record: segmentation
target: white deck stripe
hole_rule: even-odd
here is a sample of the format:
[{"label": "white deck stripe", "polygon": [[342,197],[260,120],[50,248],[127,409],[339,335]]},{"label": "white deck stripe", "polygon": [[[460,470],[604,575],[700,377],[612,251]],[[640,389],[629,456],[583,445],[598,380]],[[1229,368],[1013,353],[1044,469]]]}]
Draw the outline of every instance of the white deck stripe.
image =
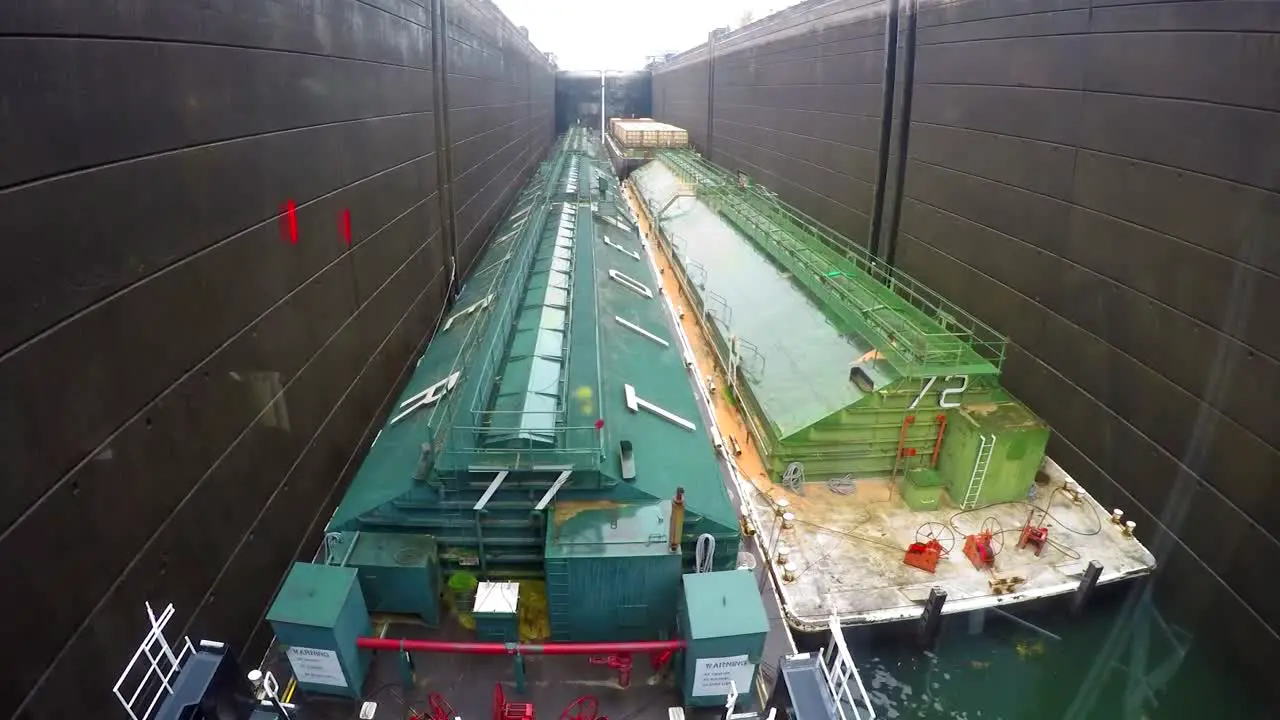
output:
[{"label": "white deck stripe", "polygon": [[648,338],[664,347],[669,347],[669,342],[658,336],[620,317],[615,316],[615,320],[623,326],[643,336]]},{"label": "white deck stripe", "polygon": [[501,470],[495,477],[488,487],[485,492],[472,509],[478,511],[484,508],[487,503],[499,488],[502,483],[509,474],[508,470]]},{"label": "white deck stripe", "polygon": [[559,476],[555,482],[548,490],[536,505],[535,510],[543,511],[556,494],[567,481],[573,472],[569,470],[564,470]]}]

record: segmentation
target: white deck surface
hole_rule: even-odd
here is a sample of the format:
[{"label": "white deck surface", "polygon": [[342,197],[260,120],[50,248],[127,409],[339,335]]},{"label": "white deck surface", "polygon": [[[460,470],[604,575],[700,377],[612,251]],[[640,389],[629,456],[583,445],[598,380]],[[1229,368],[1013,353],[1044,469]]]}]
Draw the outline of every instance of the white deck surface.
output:
[{"label": "white deck surface", "polygon": [[[1051,494],[1055,497],[1043,525],[1049,528],[1049,544],[1038,558],[1031,548],[1018,549],[1018,538],[1032,505],[1008,504],[961,513],[955,506],[927,512],[909,510],[899,499],[889,497],[889,484],[883,480],[860,480],[853,495],[841,496],[829,490],[825,483],[808,483],[802,497],[771,485],[766,492],[773,498],[786,498],[797,521],[786,531],[764,492],[750,491],[749,513],[757,527],[761,545],[779,577],[783,574],[776,564],[777,548],[785,544],[796,567],[796,580],[779,584],[788,621],[799,630],[821,629],[826,618],[834,611],[844,625],[879,623],[918,618],[931,588],[938,587],[948,592],[943,614],[999,606],[1074,592],[1089,561],[1097,560],[1103,567],[1099,585],[1148,573],[1156,566],[1154,556],[1135,538],[1126,535],[1110,521],[1110,513],[1082,491],[1078,505],[1060,488],[1069,476],[1049,458],[1043,466],[1051,482],[1037,487],[1030,503],[1042,508]],[[945,548],[951,543],[939,526],[953,527],[954,547],[940,560],[935,575],[903,563],[904,551],[927,521],[940,524],[931,526]],[[987,517],[994,517],[1004,531],[991,542],[997,552],[993,570],[977,570],[963,553],[964,534],[978,532]],[[1013,592],[997,595],[991,589],[990,580],[1021,577]]]}]

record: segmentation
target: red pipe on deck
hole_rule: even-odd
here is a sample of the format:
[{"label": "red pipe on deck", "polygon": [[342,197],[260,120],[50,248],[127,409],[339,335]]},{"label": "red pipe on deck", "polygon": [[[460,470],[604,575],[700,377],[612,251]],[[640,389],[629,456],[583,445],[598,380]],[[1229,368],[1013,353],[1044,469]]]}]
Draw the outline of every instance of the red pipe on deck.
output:
[{"label": "red pipe on deck", "polygon": [[930,467],[936,468],[942,444],[947,422],[946,415],[936,415],[936,420],[938,424],[938,428],[934,447],[931,458]]},{"label": "red pipe on deck", "polygon": [[510,644],[491,642],[461,642],[384,638],[361,637],[357,639],[357,648],[376,650],[390,650],[491,655],[539,654],[544,655],[593,655],[631,653],[656,653],[683,649],[687,646],[684,640],[626,642],[571,643],[527,644]]}]

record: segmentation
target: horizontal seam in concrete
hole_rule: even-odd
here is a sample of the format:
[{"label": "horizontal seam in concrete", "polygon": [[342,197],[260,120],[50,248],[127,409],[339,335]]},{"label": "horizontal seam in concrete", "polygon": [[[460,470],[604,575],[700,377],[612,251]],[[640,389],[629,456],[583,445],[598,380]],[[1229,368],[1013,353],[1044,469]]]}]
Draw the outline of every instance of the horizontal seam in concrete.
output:
[{"label": "horizontal seam in concrete", "polygon": [[[491,153],[483,160],[464,171],[455,178],[452,183],[455,187],[463,178],[477,170],[491,159],[498,156],[509,148],[518,145],[535,130],[531,129],[502,147]],[[467,202],[458,207],[457,212],[459,213],[470,205],[472,201],[479,197],[487,187],[500,177],[503,173],[516,159],[508,161],[499,171],[475,192]]]},{"label": "horizontal seam in concrete", "polygon": [[474,141],[482,138],[486,135],[499,131],[505,128],[515,126],[520,123],[526,122],[530,119],[525,115],[524,117],[517,117],[502,124],[479,133],[462,139],[453,141],[450,150],[455,152],[457,147],[465,143]]},{"label": "horizontal seam in concrete", "polygon": [[0,188],[0,194],[21,191],[45,183],[57,181],[68,177],[95,172],[128,164],[142,162],[170,155],[191,151],[203,150],[223,145],[282,135],[295,132],[393,118],[420,116],[431,116],[432,112],[428,110],[334,121],[256,133],[211,141],[203,143],[167,149],[71,170],[63,171],[50,175],[25,180],[15,184]]},{"label": "horizontal seam in concrete", "polygon": [[[718,147],[717,152],[725,155],[748,167],[757,169],[762,173],[776,179],[781,182],[814,196],[819,197],[863,217],[867,217],[866,213],[856,208],[817,192],[784,177],[768,169],[742,159],[730,152],[726,152]],[[747,145],[733,140],[729,141],[743,145]],[[724,141],[728,138],[719,138]]]},{"label": "horizontal seam in concrete", "polygon": [[794,63],[811,63],[816,60],[821,60],[846,57],[870,53],[884,53],[883,46],[875,47],[847,52],[827,54],[820,54],[810,57],[799,58],[761,62],[771,57],[795,50],[811,48],[818,48],[843,42],[848,42],[879,37],[883,35],[882,31],[877,33],[846,38],[754,55],[748,58],[740,58],[733,55],[717,56],[716,62],[718,70],[757,66],[772,67]]},{"label": "horizontal seam in concrete", "polygon": [[772,133],[777,133],[790,136],[807,139],[871,153],[877,153],[876,149],[866,147],[813,136],[800,133],[796,133],[785,130],[757,125],[737,122],[731,119],[717,118],[716,122],[724,122],[727,124],[754,128]]},{"label": "horizontal seam in concrete", "polygon": [[1186,103],[1211,107],[1226,108],[1266,114],[1280,117],[1280,109],[1272,109],[1242,104],[1185,97],[1147,94],[1129,91],[1125,92],[1083,88],[1024,85],[1013,85],[998,83],[948,82],[932,82],[918,81],[916,86],[986,87],[1054,91],[1102,96],[1123,97]]},{"label": "horizontal seam in concrete", "polygon": [[184,45],[236,49],[305,56],[330,60],[339,60],[379,65],[428,72],[433,69],[429,66],[415,66],[361,58],[298,50],[265,47],[231,43],[218,43],[199,40],[158,38],[143,36],[76,34],[54,33],[34,34],[0,34],[0,40],[15,39],[98,41],[171,45]]},{"label": "horizontal seam in concrete", "polygon": [[[926,24],[928,17],[941,15],[945,16],[950,10],[931,7],[918,12],[919,32],[927,29],[949,27],[974,23],[985,23],[1016,18],[1030,17],[1039,15],[1050,16],[1060,16],[1075,13],[1089,12],[1090,7],[1083,5],[1075,8],[1049,9],[1037,9],[1032,11],[987,17],[974,18],[930,24]],[[1015,38],[1022,36],[1010,36]]]},{"label": "horizontal seam in concrete", "polygon": [[[490,205],[481,213],[475,226],[471,228],[458,248],[468,248],[472,243],[472,238],[488,216],[498,209],[503,197],[511,188],[513,183],[522,182],[522,175],[537,158],[530,158],[517,172],[510,174],[510,181],[506,187]],[[502,177],[506,173],[500,172],[474,194],[473,199],[478,197],[496,180]],[[463,276],[467,273],[476,260],[480,258],[478,250],[466,267],[462,269]],[[504,172],[520,158],[518,156],[503,167]],[[480,238],[488,238],[492,232],[492,227],[485,233]]]},{"label": "horizontal seam in concrete", "polygon": [[[717,140],[725,140],[756,149],[779,157],[786,158],[841,176],[862,184],[870,188],[872,183],[850,175],[836,171],[824,166],[820,166],[798,157],[781,153],[737,139],[720,136]],[[843,205],[843,203],[811,188],[804,189]],[[793,181],[787,180],[793,184],[801,186]],[[776,171],[770,173],[776,175]]]},{"label": "horizontal seam in concrete", "polygon": [[[1122,282],[1088,267],[1013,235],[1009,234],[914,197],[908,195],[904,198],[911,202],[931,208],[939,212],[990,232],[1010,239],[1033,250],[1043,253],[1067,265],[1081,270],[1089,274],[1126,289],[1138,296],[1154,303],[1193,322],[1204,329],[1259,355],[1275,364],[1280,364],[1280,360],[1261,350],[1185,312]],[[1133,357],[1134,360],[1190,395],[1204,402],[1198,395],[1184,388],[1158,370]],[[1272,445],[1242,425],[1241,428],[1268,446]],[[927,241],[912,235],[913,238],[938,249]],[[1081,327],[1086,333],[1094,334],[1085,328]]]},{"label": "horizontal seam in concrete", "polygon": [[[1232,36],[1249,35],[1271,36],[1276,34],[1276,31],[1262,30],[1245,30],[1241,29],[1229,30],[1205,29],[1155,28],[1139,30],[1102,30],[1089,28],[1083,31],[1055,33],[1037,33],[1021,35],[1010,35],[932,42],[919,42],[917,47],[952,45],[970,43],[991,42],[1064,37],[1088,37],[1114,35],[1160,35],[1173,34],[1228,35]],[[958,23],[943,25],[938,25],[929,27],[949,27]],[[1057,12],[1082,12],[1084,8],[1075,10]],[[983,22],[974,20],[964,22]],[[1024,17],[1028,15],[1022,15],[1013,17]]]},{"label": "horizontal seam in concrete", "polygon": [[[392,17],[394,17],[426,30],[431,30],[430,24],[423,24],[409,18],[402,16],[387,9],[374,4],[366,0],[355,0],[360,4],[376,9]],[[424,10],[423,6],[413,3]]]},{"label": "horizontal seam in concrete", "polygon": [[738,88],[773,88],[784,87],[788,88],[799,87],[815,87],[820,88],[843,87],[879,87],[883,84],[879,81],[874,82],[844,82],[822,83],[794,83],[756,84],[746,85],[748,84],[717,83],[717,89]]},{"label": "horizontal seam in concrete", "polygon": [[[504,190],[498,196],[479,216],[475,225],[468,232],[459,246],[460,249],[469,247],[472,243],[472,238],[484,223],[485,219],[494,212],[502,201],[502,197],[511,189],[512,183],[521,182],[524,174],[530,167],[539,161],[535,153],[531,155],[515,173],[504,173],[522,157],[517,155],[498,173],[475,194],[472,199],[479,197],[482,192],[505,174],[509,175],[510,181]],[[479,250],[463,272],[463,276],[470,269],[470,265],[479,259]],[[488,238],[493,233],[493,227],[482,235],[482,239]],[[519,194],[515,194],[506,202],[509,206]],[[470,201],[466,204],[470,206]]]},{"label": "horizontal seam in concrete", "polygon": [[911,125],[921,125],[954,129],[984,134],[997,137],[1007,137],[1035,142],[1073,150],[1081,150],[1101,155],[1119,158],[1152,166],[1189,174],[1218,181],[1233,186],[1279,196],[1280,192],[1268,188],[1239,181],[1186,168],[1157,162],[1147,159],[1118,154],[1086,146],[1066,144],[1035,137],[1007,132],[998,132],[963,126],[913,120]]},{"label": "horizontal seam in concrete", "polygon": [[[1126,225],[1143,229],[1157,234],[1181,245],[1216,256],[1235,264],[1280,280],[1280,275],[1267,269],[1243,261],[1230,255],[1154,228],[1093,208],[1062,198],[1054,196],[1026,187],[927,161],[913,155],[908,155],[911,161],[960,175],[988,182],[1110,218]],[[1115,157],[1124,157],[1089,149],[1070,146],[1058,146],[1068,148],[1074,151],[1082,151]],[[1131,158],[1124,158],[1159,167],[1166,167]],[[1254,186],[1238,185],[1242,187],[1258,189]]]},{"label": "horizontal seam in concrete", "polygon": [[828,115],[835,117],[855,117],[879,120],[879,115],[875,116],[857,113],[838,113],[821,110],[800,109],[796,108],[724,103],[717,102],[717,107],[724,108],[736,107],[775,110],[787,112],[814,113]]},{"label": "horizontal seam in concrete", "polygon": [[[208,245],[190,254],[174,260],[143,277],[120,288],[63,318],[36,334],[22,341],[0,354],[0,363],[32,344],[46,337],[66,325],[91,312],[121,295],[149,281],[160,274],[181,265],[195,260],[227,243],[267,225],[278,221],[282,214],[276,213],[267,218]],[[367,181],[394,171],[411,164],[432,157],[435,152],[415,157],[356,180],[297,205],[295,212]],[[432,191],[431,196],[435,195],[437,191]]]}]

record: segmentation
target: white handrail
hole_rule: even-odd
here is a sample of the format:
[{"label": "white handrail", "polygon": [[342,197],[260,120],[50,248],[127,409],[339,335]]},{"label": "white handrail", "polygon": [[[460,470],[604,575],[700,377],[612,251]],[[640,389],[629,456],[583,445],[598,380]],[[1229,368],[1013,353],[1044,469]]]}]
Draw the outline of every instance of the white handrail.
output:
[{"label": "white handrail", "polygon": [[[873,720],[876,716],[867,693],[843,636],[842,628],[837,618],[833,615],[829,621],[829,630],[831,637],[827,650],[823,655],[821,666],[839,716],[843,720],[850,720],[845,711],[845,703],[852,709],[854,716],[853,720]],[[854,693],[853,686],[857,687],[857,697]],[[851,687],[850,679],[855,681]],[[866,715],[860,708],[865,708]]]},{"label": "white handrail", "polygon": [[[175,613],[173,605],[169,604],[157,618],[150,604],[145,604],[150,628],[113,687],[113,692],[132,720],[148,720],[161,698],[173,692],[171,680],[180,670],[183,660],[194,650],[188,638],[181,638],[179,650],[176,654],[163,634],[163,629]],[[145,656],[148,664],[127,700],[121,690],[138,662]],[[142,714],[137,714],[134,706],[145,689],[154,682],[153,674],[159,684]],[[152,653],[158,645],[159,656]]]}]

